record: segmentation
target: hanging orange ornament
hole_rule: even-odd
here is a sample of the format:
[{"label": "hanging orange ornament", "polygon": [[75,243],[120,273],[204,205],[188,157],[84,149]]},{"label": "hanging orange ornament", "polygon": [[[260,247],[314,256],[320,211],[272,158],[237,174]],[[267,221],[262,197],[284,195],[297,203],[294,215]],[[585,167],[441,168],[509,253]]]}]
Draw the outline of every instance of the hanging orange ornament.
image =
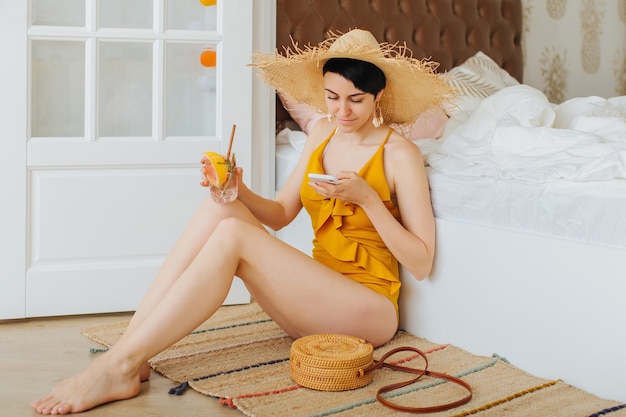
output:
[{"label": "hanging orange ornament", "polygon": [[208,67],[215,67],[216,65],[216,51],[211,49],[206,49],[201,53],[200,57],[200,61],[203,66]]},{"label": "hanging orange ornament", "polygon": [[216,4],[216,0],[199,0],[202,5],[205,6],[215,6]]}]

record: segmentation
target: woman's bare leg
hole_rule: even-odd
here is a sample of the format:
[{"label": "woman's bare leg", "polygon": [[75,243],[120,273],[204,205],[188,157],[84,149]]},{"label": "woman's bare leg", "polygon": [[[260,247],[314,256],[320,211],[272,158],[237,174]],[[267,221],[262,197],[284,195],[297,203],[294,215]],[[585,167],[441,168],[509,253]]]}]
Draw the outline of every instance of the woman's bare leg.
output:
[{"label": "woman's bare leg", "polygon": [[[229,217],[235,217],[257,225],[261,228],[262,226],[243,204],[237,201],[230,204],[215,203],[209,195],[205,200],[190,221],[188,225],[166,258],[127,327],[126,332],[132,332],[137,325],[149,314],[160,301],[164,295],[190,264],[213,232],[218,223],[223,219]],[[140,380],[145,381],[149,379],[150,373],[150,367],[147,361],[141,368]]]},{"label": "woman's bare leg", "polygon": [[229,204],[215,203],[211,197],[207,197],[190,221],[180,238],[168,255],[131,320],[126,331],[132,331],[136,325],[148,316],[169,289],[191,263],[223,218],[234,217],[255,224],[261,229],[262,226],[243,204],[237,201]]},{"label": "woman's bare leg", "polygon": [[290,334],[295,337],[316,332],[334,332],[359,335],[378,346],[390,339],[395,332],[397,321],[395,309],[386,298],[355,282],[327,268],[248,222],[231,218],[223,220],[182,275],[171,286],[151,312],[140,321],[131,332],[126,332],[115,345],[84,372],[59,384],[50,395],[34,403],[33,407],[42,414],[63,414],[87,410],[105,402],[133,397],[139,392],[139,371],[145,361],[187,335],[220,307],[228,292],[234,275],[240,276],[262,307]]},{"label": "woman's bare leg", "polygon": [[[150,319],[155,311],[164,310],[161,306],[166,299],[172,299],[172,288],[186,276],[190,276],[194,270],[191,266],[193,259],[197,257],[202,245],[198,250],[194,250],[194,246],[203,237],[195,231],[194,226],[204,227],[205,243],[213,231],[210,224],[213,219],[205,220],[201,208],[194,218],[168,258],[158,277],[152,285],[127,330],[117,343],[104,355],[83,372],[58,384],[50,395],[33,403],[33,407],[42,414],[64,414],[72,412],[81,412],[103,403],[132,397],[138,394],[140,382],[148,359],[174,342],[169,339],[163,344],[157,337],[155,349],[148,349],[155,343],[155,337],[140,343],[142,331],[136,338],[135,333],[143,328],[144,321],[155,322]],[[222,282],[223,291],[209,291],[214,301],[206,299],[196,300],[205,307],[220,303],[201,314],[208,318],[221,304],[219,293],[223,302],[231,283]],[[144,345],[148,350],[139,346],[141,364],[137,362],[136,355],[119,355],[117,351],[130,350],[123,348],[126,338],[135,341],[135,345]],[[161,329],[179,329],[179,324],[175,323],[171,324],[163,323]],[[182,267],[184,271],[178,275],[173,273]],[[183,334],[189,333],[192,329],[179,332]],[[185,305],[180,305],[176,308],[185,309]],[[234,274],[230,273],[231,282]],[[197,324],[203,322],[198,318]],[[190,270],[186,275],[184,270]],[[171,311],[166,306],[165,311]],[[192,254],[190,258],[187,251]]]}]

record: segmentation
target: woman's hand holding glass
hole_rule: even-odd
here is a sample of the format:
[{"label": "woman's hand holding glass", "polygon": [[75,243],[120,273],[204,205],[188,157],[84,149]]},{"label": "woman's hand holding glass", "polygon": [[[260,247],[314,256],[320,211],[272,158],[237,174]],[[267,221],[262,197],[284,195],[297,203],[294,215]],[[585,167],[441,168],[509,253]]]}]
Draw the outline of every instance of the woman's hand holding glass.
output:
[{"label": "woman's hand holding glass", "polygon": [[206,152],[201,160],[202,166],[201,170],[203,178],[200,185],[209,187],[214,201],[221,203],[229,203],[237,199],[238,193],[238,179],[236,161],[234,153],[228,155],[222,155],[212,152]]}]

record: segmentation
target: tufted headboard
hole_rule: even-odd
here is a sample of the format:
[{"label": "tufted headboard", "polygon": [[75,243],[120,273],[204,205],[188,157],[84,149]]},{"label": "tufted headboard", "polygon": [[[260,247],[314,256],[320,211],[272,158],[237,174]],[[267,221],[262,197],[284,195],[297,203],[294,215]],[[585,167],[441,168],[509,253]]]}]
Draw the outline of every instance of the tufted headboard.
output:
[{"label": "tufted headboard", "polygon": [[[329,31],[343,33],[355,28],[367,29],[381,42],[406,44],[416,58],[429,58],[440,63],[438,71],[446,71],[460,64],[480,50],[491,57],[521,83],[523,74],[523,65],[521,41],[522,35],[522,0],[277,0],[276,11],[276,45],[278,52],[283,51],[283,47],[292,45],[292,37],[300,46],[317,44],[328,37]],[[276,117],[278,122],[291,119],[277,99]]]}]

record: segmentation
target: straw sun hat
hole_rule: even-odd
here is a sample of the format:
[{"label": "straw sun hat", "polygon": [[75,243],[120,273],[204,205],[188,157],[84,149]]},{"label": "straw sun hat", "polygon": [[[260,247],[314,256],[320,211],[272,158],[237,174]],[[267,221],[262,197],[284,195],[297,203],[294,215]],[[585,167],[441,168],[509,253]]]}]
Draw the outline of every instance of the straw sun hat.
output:
[{"label": "straw sun hat", "polygon": [[383,43],[379,44],[369,31],[354,29],[342,35],[331,34],[332,36],[315,47],[307,46],[301,49],[294,42],[293,49],[287,47],[284,54],[255,54],[251,65],[261,70],[260,77],[278,91],[295,100],[309,105],[321,113],[327,113],[322,68],[325,62],[331,58],[351,58],[372,63],[384,72],[386,79],[386,87],[380,102],[381,110],[385,123],[392,124],[410,124],[426,111],[438,107],[442,107],[454,100],[453,90],[443,77],[435,73],[438,63],[431,61],[414,59],[411,51],[396,44]]}]

